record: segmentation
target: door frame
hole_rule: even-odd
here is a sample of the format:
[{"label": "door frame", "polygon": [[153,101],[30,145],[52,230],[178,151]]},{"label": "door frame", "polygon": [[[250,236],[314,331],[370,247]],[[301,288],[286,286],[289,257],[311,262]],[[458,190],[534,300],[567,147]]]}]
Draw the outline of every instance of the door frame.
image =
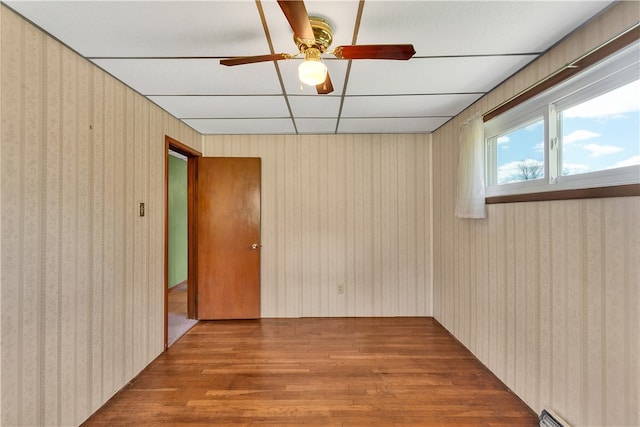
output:
[{"label": "door frame", "polygon": [[187,157],[187,204],[188,250],[187,305],[188,318],[197,319],[196,292],[196,278],[195,271],[197,252],[195,226],[195,190],[197,158],[203,156],[200,152],[182,143],[175,139],[165,135],[165,164],[164,221],[164,315],[164,350],[168,349],[168,274],[169,240],[169,223],[168,219],[169,213],[168,202],[169,180],[169,151],[174,151]]}]

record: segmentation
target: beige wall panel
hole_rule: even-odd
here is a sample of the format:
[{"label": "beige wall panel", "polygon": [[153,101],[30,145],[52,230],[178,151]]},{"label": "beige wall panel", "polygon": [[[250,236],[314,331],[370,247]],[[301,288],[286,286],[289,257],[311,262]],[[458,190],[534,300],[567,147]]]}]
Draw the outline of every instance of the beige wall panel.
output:
[{"label": "beige wall panel", "polygon": [[[43,136],[38,143],[42,144],[42,138],[47,141],[44,150],[43,173],[42,171],[44,193],[43,228],[43,253],[45,258],[40,289],[43,294],[44,305],[42,309],[44,316],[44,325],[38,338],[44,340],[44,367],[44,377],[40,394],[44,399],[40,422],[59,423],[60,409],[58,400],[45,397],[55,396],[58,391],[60,368],[60,362],[58,353],[60,324],[61,320],[59,294],[60,296],[61,252],[61,227],[62,207],[60,203],[61,195],[62,146],[61,137],[60,105],[62,76],[61,71],[62,46],[49,39],[45,39],[45,58],[46,69],[43,81],[47,90],[43,97],[45,111]],[[1,238],[4,245],[4,230]],[[6,122],[4,114],[1,122]],[[6,282],[2,281],[3,291]],[[5,85],[3,83],[3,99]],[[2,329],[4,335],[4,325]]]},{"label": "beige wall panel", "polygon": [[[23,127],[19,112],[22,104],[20,86],[22,78],[19,47],[22,36],[20,28],[9,28],[3,23],[2,28],[2,42],[7,44],[7,48],[0,51],[2,68],[2,113],[13,120],[2,124],[2,170],[3,175],[1,192],[3,209],[2,214],[3,239],[2,256],[2,283],[12,283],[12,287],[2,286],[2,328],[10,333],[3,337],[1,349],[2,355],[2,387],[8,386],[15,392],[2,402],[2,413],[7,419],[16,420],[24,408],[20,408],[23,386],[22,370],[8,369],[9,366],[16,367],[22,356],[22,319],[20,313],[22,307],[21,252],[21,224],[16,222],[21,203],[20,188],[10,185],[10,181],[21,180],[21,147],[17,144],[9,146],[5,141],[18,140],[22,137]],[[18,84],[5,88],[10,80]],[[26,379],[27,387],[34,381]]]},{"label": "beige wall panel", "polygon": [[105,204],[104,197],[105,175],[104,155],[105,149],[104,124],[105,116],[105,74],[93,72],[93,117],[92,121],[93,149],[93,156],[92,163],[93,167],[92,186],[93,196],[92,219],[92,239],[93,247],[91,253],[92,257],[91,266],[92,273],[91,284],[91,317],[90,321],[91,355],[90,363],[92,367],[91,379],[91,388],[88,394],[91,400],[91,407],[95,410],[101,403],[103,383],[102,368],[103,346],[102,332],[103,328],[103,310],[104,274],[103,260],[104,254],[104,214]]},{"label": "beige wall panel", "polygon": [[[164,139],[165,132],[162,126],[162,119],[163,111],[154,106],[150,109],[149,132],[149,168],[147,185],[148,190],[146,215],[149,217],[148,242],[148,262],[147,267],[149,288],[148,293],[149,326],[148,331],[149,337],[164,336],[164,293],[156,292],[155,284],[164,282],[164,237],[162,233],[155,230],[164,230],[165,185],[157,186],[153,177],[164,176],[165,160],[166,154],[165,147],[155,142]],[[150,340],[148,347],[149,354],[158,354],[164,350],[164,341]]]},{"label": "beige wall panel", "polygon": [[[24,210],[22,238],[22,247],[23,277],[15,285],[22,288],[23,300],[21,309],[23,337],[37,336],[41,325],[40,304],[42,295],[39,291],[40,273],[39,269],[29,267],[34,264],[41,265],[41,242],[39,238],[42,191],[41,181],[38,176],[30,173],[32,167],[42,167],[42,146],[34,145],[20,147],[23,176],[26,188],[33,188],[37,190],[21,195]],[[41,87],[40,76],[42,69],[42,39],[36,31],[25,29],[23,36],[25,49],[32,51],[34,55],[23,60],[23,77],[25,84],[24,96],[28,99],[38,99],[37,103],[24,103],[22,107],[25,117],[37,122],[38,126],[30,126],[28,121],[22,122],[24,139],[31,140],[40,137],[42,119],[41,99],[37,98]],[[38,395],[36,400],[18,402],[25,413],[25,422],[37,422],[38,413],[37,409],[40,402],[38,377],[35,373],[40,369],[40,358],[38,352],[39,341],[25,340],[22,347],[23,375],[28,381],[24,382],[23,396]]]},{"label": "beige wall panel", "polygon": [[434,260],[434,316],[528,404],[537,412],[550,407],[573,425],[640,425],[638,398],[640,384],[640,364],[636,356],[640,342],[639,286],[640,280],[640,197],[490,205],[485,220],[461,220],[454,217],[456,167],[458,159],[458,136],[460,124],[474,113],[486,111],[637,22],[640,18],[637,4],[622,1],[564,41],[545,56],[507,81],[433,134]]},{"label": "beige wall panel", "polygon": [[[134,363],[133,370],[138,371],[143,368],[142,364],[145,358],[147,340],[146,327],[147,308],[145,294],[147,293],[145,252],[146,248],[145,241],[145,227],[147,223],[147,218],[138,217],[134,209],[135,224],[134,231],[134,280],[133,311],[134,315],[133,324],[133,332],[134,348],[133,355]],[[134,137],[132,151],[135,167],[134,181],[135,195],[135,205],[136,209],[139,203],[145,200],[144,186],[145,182],[146,146],[146,121],[145,100],[135,95],[134,100],[134,117],[141,119],[134,121]]]},{"label": "beige wall panel", "polygon": [[[241,156],[262,157],[262,316],[267,317],[327,316],[397,316],[430,315],[430,225],[430,137],[426,135],[343,135],[337,136],[204,136],[202,153],[206,156]],[[344,286],[344,294],[338,294],[338,285]]]},{"label": "beige wall panel", "polygon": [[[202,137],[80,57],[54,41],[2,6],[0,84],[2,89],[0,171],[2,214],[1,234],[2,272],[1,294],[2,342],[1,425],[78,425],[163,350],[164,148],[165,133],[200,151]],[[147,203],[147,217],[137,217],[137,202]]]},{"label": "beige wall panel", "polygon": [[[2,150],[0,150],[0,191],[2,188],[2,170],[3,160]],[[2,310],[3,305],[2,302],[2,293],[0,288],[0,330],[2,326],[3,311]],[[3,24],[2,26],[2,9],[0,9],[0,47],[2,43]],[[1,64],[3,60],[2,54],[0,51],[0,98],[1,96],[2,69]],[[3,354],[0,348],[0,380],[1,382],[2,368],[2,362]],[[0,119],[0,139],[1,141],[4,137],[2,121]],[[3,407],[3,403],[0,401],[0,420],[2,420]],[[0,117],[2,117],[2,110],[4,105],[1,99],[0,101]],[[2,246],[0,243],[0,261],[2,258]],[[0,212],[2,212],[2,199],[0,196]],[[0,283],[2,283],[2,270],[0,267]],[[1,229],[2,215],[0,214],[0,231]]]},{"label": "beige wall panel", "polygon": [[[113,185],[114,179],[114,163],[115,159],[114,142],[118,136],[115,129],[116,117],[121,120],[121,106],[117,101],[116,93],[121,91],[114,80],[108,77],[105,79],[104,120],[102,128],[104,139],[103,157],[104,171],[102,224],[103,230],[102,252],[103,276],[101,301],[102,307],[102,337],[103,341],[102,352],[102,374],[104,379],[102,390],[102,395],[112,393],[115,387],[114,352],[118,350],[114,346],[114,323],[117,318],[116,307],[119,303],[114,300],[113,290],[115,285],[114,256],[115,251],[114,234],[117,226],[114,214],[114,208],[116,196],[116,190]],[[101,126],[97,122],[95,126]]]},{"label": "beige wall panel", "polygon": [[[127,94],[129,90],[107,75],[105,83],[105,98],[107,109],[104,124],[104,143],[103,154],[104,167],[103,214],[105,218],[102,222],[103,230],[103,258],[104,266],[102,296],[105,305],[102,311],[103,362],[101,366],[103,373],[103,395],[111,395],[118,389],[120,382],[125,376],[122,360],[123,347],[120,343],[126,342],[124,332],[121,326],[123,315],[123,302],[127,301],[120,291],[122,286],[130,286],[127,282],[121,283],[122,271],[134,259],[128,258],[123,262],[121,257],[122,247],[126,244],[121,233],[125,222],[129,218],[123,204],[123,188],[121,183],[126,174],[123,169],[124,157],[133,156],[133,138],[125,133],[126,125],[136,114],[129,114],[127,107]],[[128,142],[125,149],[120,148],[122,139]],[[129,329],[134,325],[126,324]]]},{"label": "beige wall panel", "polygon": [[80,124],[79,109],[86,106],[78,106],[77,66],[76,57],[71,51],[64,49],[62,55],[62,106],[61,110],[62,132],[62,160],[61,183],[62,189],[60,202],[62,206],[61,235],[61,280],[60,303],[62,308],[60,314],[61,318],[60,343],[60,393],[65,398],[61,400],[61,423],[67,425],[73,424],[76,416],[76,407],[78,403],[75,395],[78,374],[75,369],[76,361],[75,357],[76,343],[75,329],[78,306],[75,298],[78,284],[77,279],[77,273],[75,261],[78,255],[76,244],[76,213],[78,209],[77,187],[78,177],[78,171],[76,161],[78,154],[78,131]]},{"label": "beige wall panel", "polygon": [[[134,336],[134,279],[135,263],[131,262],[134,258],[135,239],[128,238],[125,243],[125,250],[126,258],[124,276],[124,303],[122,309],[124,313],[124,321],[123,325],[124,333],[124,353],[121,360],[115,361],[122,363],[121,368],[126,378],[135,375],[134,362],[134,349],[135,345]],[[125,192],[127,196],[124,204],[123,223],[127,236],[133,236],[135,224],[137,220],[136,214],[135,177],[135,168],[134,147],[135,143],[134,120],[125,120],[124,131],[124,137],[127,142],[127,155],[125,159]],[[134,117],[134,102],[135,94],[130,90],[121,87],[122,110],[127,118]]]},{"label": "beige wall panel", "polygon": [[[75,346],[75,354],[77,378],[75,389],[75,399],[78,403],[76,409],[76,418],[82,414],[89,412],[91,408],[88,390],[90,390],[90,349],[89,320],[91,319],[89,294],[91,273],[90,268],[91,249],[92,245],[91,239],[92,233],[90,225],[92,198],[91,185],[92,175],[90,167],[92,145],[89,124],[91,120],[91,109],[81,107],[78,111],[79,122],[77,139],[78,143],[78,149],[75,163],[78,171],[76,186],[77,204],[75,237],[77,253],[76,264],[76,282],[75,299],[77,306],[75,330],[76,339]],[[81,60],[76,62],[78,82],[78,106],[90,106],[92,99],[92,77],[90,64]]]},{"label": "beige wall panel", "polygon": [[[143,273],[141,268],[143,261],[142,243],[143,235],[143,219],[137,216],[137,211],[138,203],[142,201],[142,184],[143,146],[144,142],[142,132],[143,120],[134,120],[133,125],[134,130],[132,143],[130,146],[130,154],[133,158],[133,182],[134,192],[133,196],[134,207],[133,212],[134,220],[133,235],[134,249],[132,261],[133,267],[133,282],[129,284],[132,288],[132,305],[133,321],[131,325],[133,343],[132,362],[133,364],[132,369],[134,373],[140,369],[139,363],[142,358],[143,346],[137,344],[141,344],[143,340],[143,331],[138,323],[142,317],[143,302],[142,299]],[[142,100],[135,95],[132,99],[133,103],[133,117],[141,118],[142,114]]]}]

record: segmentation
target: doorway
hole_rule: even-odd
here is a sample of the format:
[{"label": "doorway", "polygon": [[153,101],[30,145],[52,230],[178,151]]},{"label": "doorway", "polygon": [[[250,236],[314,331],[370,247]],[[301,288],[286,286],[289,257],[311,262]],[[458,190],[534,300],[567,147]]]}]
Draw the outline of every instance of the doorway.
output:
[{"label": "doorway", "polygon": [[[261,158],[203,158],[201,153],[165,135],[165,269],[164,273],[165,301],[165,351],[169,345],[169,284],[168,280],[169,252],[169,219],[168,204],[170,151],[186,157],[187,167],[187,275],[186,283],[187,319],[193,320],[184,333],[200,319],[210,320],[233,319],[251,319],[260,318],[260,262]],[[180,295],[183,302],[185,293]]]},{"label": "doorway", "polygon": [[164,336],[165,350],[197,323],[195,319],[193,303],[195,289],[192,265],[195,254],[193,250],[193,235],[190,225],[193,221],[193,196],[194,174],[196,159],[202,155],[195,150],[169,137],[165,136],[165,259],[164,285],[165,291],[164,307],[165,317],[165,332]]},{"label": "doorway", "polygon": [[168,225],[168,307],[167,319],[168,325],[168,341],[167,346],[169,347],[197,323],[196,319],[189,319],[187,307],[188,249],[187,176],[187,165],[188,157],[169,149],[168,166],[168,188],[167,199],[168,207],[167,211]]}]

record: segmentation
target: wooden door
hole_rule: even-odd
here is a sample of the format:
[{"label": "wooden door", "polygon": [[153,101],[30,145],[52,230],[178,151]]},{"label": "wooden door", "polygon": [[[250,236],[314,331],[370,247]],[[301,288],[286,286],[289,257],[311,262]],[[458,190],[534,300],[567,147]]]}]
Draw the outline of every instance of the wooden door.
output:
[{"label": "wooden door", "polygon": [[202,157],[197,160],[196,195],[196,238],[197,242],[196,279],[197,319],[247,319],[260,317],[260,230],[261,188],[261,158],[224,158]]}]

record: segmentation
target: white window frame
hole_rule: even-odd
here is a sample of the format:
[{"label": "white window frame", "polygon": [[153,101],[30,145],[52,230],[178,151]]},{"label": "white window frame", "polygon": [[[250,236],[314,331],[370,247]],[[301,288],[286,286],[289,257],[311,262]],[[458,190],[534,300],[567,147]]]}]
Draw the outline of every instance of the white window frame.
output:
[{"label": "white window frame", "polygon": [[[562,176],[560,171],[562,151],[557,112],[601,95],[636,80],[640,74],[640,42],[635,42],[582,72],[493,118],[485,123],[485,136],[486,196],[490,197],[564,190],[591,188],[640,183],[640,165],[617,168],[566,176]],[[503,135],[521,127],[531,120],[543,117],[544,125],[544,178],[505,184],[497,184],[497,137]]]}]

